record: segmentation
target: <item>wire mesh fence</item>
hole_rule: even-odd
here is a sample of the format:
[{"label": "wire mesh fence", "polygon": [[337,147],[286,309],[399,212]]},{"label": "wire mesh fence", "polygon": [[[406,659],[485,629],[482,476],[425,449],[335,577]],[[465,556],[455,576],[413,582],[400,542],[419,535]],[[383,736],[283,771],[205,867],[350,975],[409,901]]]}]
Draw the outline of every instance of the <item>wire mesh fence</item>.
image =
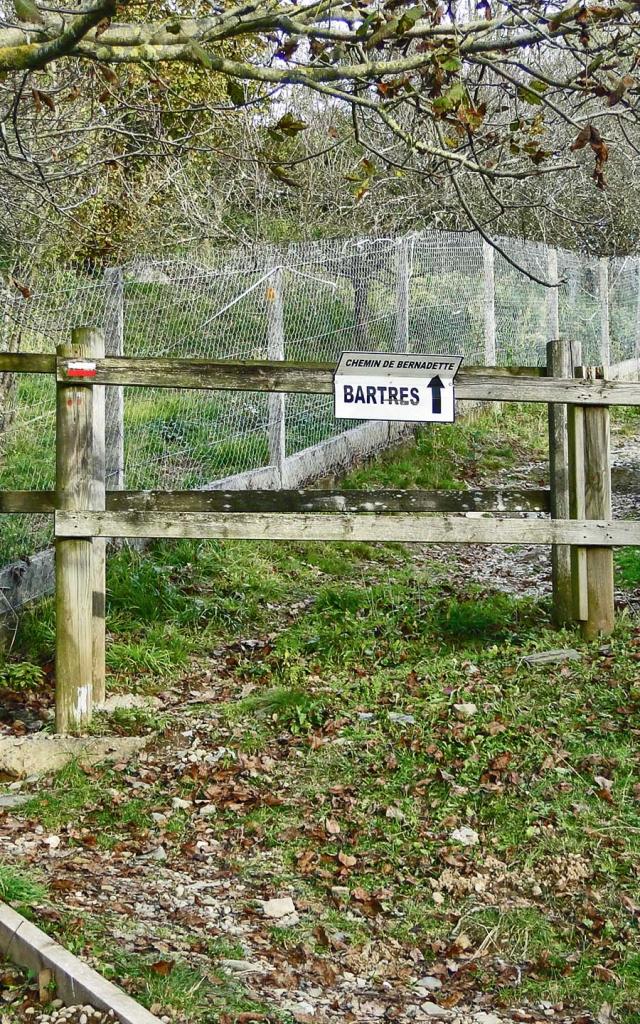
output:
[{"label": "wire mesh fence", "polygon": [[[499,239],[502,255],[471,234],[428,233],[396,238],[328,241],[222,252],[205,266],[184,259],[136,262],[92,276],[62,271],[52,280],[35,281],[26,300],[20,293],[5,294],[0,351],[52,351],[78,325],[103,326],[109,354],[251,359],[274,358],[335,362],[344,349],[460,352],[468,363],[543,364],[547,339],[559,333],[582,342],[584,363],[637,358],[640,340],[640,258],[600,260],[515,240]],[[107,434],[118,435],[124,421],[124,448],[108,464],[109,488],[204,488],[220,478],[265,466],[325,440],[353,425],[333,418],[333,401],[325,396],[290,395],[275,406],[264,394],[131,388],[111,395],[107,403]],[[49,377],[0,375],[0,489],[49,489],[55,485],[55,384]],[[48,518],[4,516],[0,546],[0,566],[30,555],[50,542]],[[274,451],[274,409],[284,415],[283,452]],[[557,273],[558,289],[548,289],[531,277],[548,280]]]}]

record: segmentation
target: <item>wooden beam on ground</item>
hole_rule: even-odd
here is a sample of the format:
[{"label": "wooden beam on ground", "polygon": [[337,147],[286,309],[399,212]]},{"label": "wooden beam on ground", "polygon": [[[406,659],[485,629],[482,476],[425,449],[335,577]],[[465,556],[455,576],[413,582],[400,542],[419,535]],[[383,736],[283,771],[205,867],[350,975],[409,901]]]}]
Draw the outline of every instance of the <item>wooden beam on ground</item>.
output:
[{"label": "wooden beam on ground", "polygon": [[[334,364],[304,364],[281,361],[207,361],[188,359],[150,358],[112,358],[107,360],[97,359],[93,382],[99,384],[175,388],[333,394]],[[546,378],[536,369],[534,374],[521,376],[512,372],[501,372],[506,368],[466,368],[455,378],[456,398],[461,400],[484,401],[551,402],[591,405],[640,405],[640,384],[623,381],[607,381]],[[69,381],[67,360],[58,361],[57,380],[61,382]]]},{"label": "wooden beam on ground", "polygon": [[573,544],[589,546],[640,545],[640,521],[589,521],[518,519],[495,517],[473,517],[419,513],[387,515],[381,514],[246,513],[140,512],[98,512],[58,511],[55,516],[55,531],[58,538],[112,537],[222,539],[344,541],[486,544]]}]

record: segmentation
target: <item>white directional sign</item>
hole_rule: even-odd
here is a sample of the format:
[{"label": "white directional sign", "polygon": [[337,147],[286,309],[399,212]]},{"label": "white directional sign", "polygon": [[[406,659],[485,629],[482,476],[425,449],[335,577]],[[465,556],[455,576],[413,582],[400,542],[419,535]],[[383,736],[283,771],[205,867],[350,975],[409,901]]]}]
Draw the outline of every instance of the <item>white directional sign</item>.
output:
[{"label": "white directional sign", "polygon": [[405,353],[343,352],[334,375],[335,418],[429,422],[453,422],[455,417],[454,379],[462,361],[461,356],[435,354],[421,355]]}]

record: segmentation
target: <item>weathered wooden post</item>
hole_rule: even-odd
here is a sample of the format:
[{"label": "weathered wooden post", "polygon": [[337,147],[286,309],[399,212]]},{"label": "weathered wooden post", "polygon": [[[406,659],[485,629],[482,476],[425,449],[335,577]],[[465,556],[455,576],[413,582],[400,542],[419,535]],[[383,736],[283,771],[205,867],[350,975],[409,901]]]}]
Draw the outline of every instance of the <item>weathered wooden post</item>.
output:
[{"label": "weathered wooden post", "polygon": [[[109,490],[120,490],[124,488],[124,469],[125,465],[124,450],[124,388],[120,386],[110,386],[100,390],[105,390],[105,427],[106,431],[105,450],[105,471]],[[103,279],[106,294],[105,305],[105,356],[124,356],[124,275],[121,267],[105,269]]]},{"label": "weathered wooden post", "polygon": [[[610,418],[609,408],[605,406],[584,406],[585,493],[585,514],[587,519],[611,520]],[[586,555],[587,597],[587,617],[581,626],[585,640],[612,633],[615,624],[613,551],[611,547],[588,547]],[[586,380],[604,379],[605,371],[602,367],[586,367],[585,372]]]},{"label": "weathered wooden post", "polygon": [[[571,519],[582,520],[586,519],[585,502],[585,459],[584,436],[584,407],[580,405],[568,405],[567,410],[569,500],[569,514]],[[571,562],[572,598],[573,619],[584,623],[588,614],[587,591],[587,573],[586,564],[587,548],[572,546],[570,550]],[[584,379],[584,366],[577,365],[580,361],[579,345],[577,348],[574,359],[574,377]]]},{"label": "weathered wooden post", "polygon": [[[285,356],[283,279],[281,266],[272,271],[266,291],[267,317],[267,358],[271,360],[283,360]],[[268,440],[269,462],[276,470],[279,488],[283,487],[286,452],[286,394],[270,393],[268,397]]]},{"label": "weathered wooden post", "polygon": [[[105,614],[106,608],[106,539],[93,537],[92,542],[92,682],[93,705],[98,706],[104,704],[106,696],[105,682],[106,668],[105,662],[106,646]],[[92,461],[90,500],[89,508],[93,510],[104,510],[106,495],[106,387],[92,388],[93,406]],[[104,334],[99,330],[81,327],[74,335],[74,341],[77,333],[94,358],[104,358],[106,344]]]},{"label": "weathered wooden post", "polygon": [[[94,550],[91,538],[56,539],[56,732],[80,732],[91,720],[94,686],[94,655],[104,648],[97,637],[98,623],[94,631],[94,588],[102,586],[103,572],[99,552]],[[58,508],[66,510],[94,509],[98,500],[99,482],[95,480],[94,447],[94,428],[99,430],[104,422],[104,407],[94,412],[93,388],[89,378],[79,378],[57,384],[56,490]],[[70,360],[90,360],[103,350],[104,340],[101,333],[88,328],[74,330],[71,343],[58,346],[58,356]],[[104,448],[96,463],[104,469]],[[104,633],[104,614],[99,618]],[[104,659],[102,665],[102,688],[104,676]]]},{"label": "weathered wooden post", "polygon": [[397,244],[396,267],[396,308],[395,341],[398,351],[404,352],[409,350],[409,323],[410,301],[410,265],[409,254],[410,240],[402,237]]},{"label": "weathered wooden post", "polygon": [[[568,520],[571,516],[570,507],[569,453],[568,434],[568,414],[566,405],[550,403],[548,407],[548,420],[551,518]],[[574,620],[571,560],[571,548],[567,545],[553,545],[551,551],[552,569],[553,619],[558,626]],[[557,338],[548,342],[546,348],[548,376],[565,379],[573,376],[573,348],[570,340]]]}]

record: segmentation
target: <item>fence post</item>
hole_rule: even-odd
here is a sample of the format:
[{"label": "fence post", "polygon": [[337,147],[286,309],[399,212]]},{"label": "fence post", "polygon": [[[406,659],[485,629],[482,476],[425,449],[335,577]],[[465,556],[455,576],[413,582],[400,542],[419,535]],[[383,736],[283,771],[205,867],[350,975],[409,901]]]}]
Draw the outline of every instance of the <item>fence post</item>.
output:
[{"label": "fence post", "polygon": [[483,241],[484,291],[484,361],[486,366],[496,366],[496,330],[495,307],[495,252],[492,246],[487,242]]},{"label": "fence post", "polygon": [[[569,519],[571,515],[570,506],[569,454],[568,431],[568,413],[566,404],[549,403],[548,411],[551,517],[555,519]],[[569,545],[552,545],[551,554],[552,568],[553,618],[557,626],[573,621],[572,557]],[[572,343],[566,339],[555,338],[546,344],[547,376],[565,379],[573,375]]]},{"label": "fence post", "polygon": [[409,348],[409,322],[410,300],[410,279],[409,240],[405,238],[400,238],[397,247],[396,280],[396,314],[395,337],[397,351],[407,352]]},{"label": "fence post", "polygon": [[634,353],[637,363],[636,368],[636,372],[640,372],[640,258],[636,259],[637,275],[636,309],[636,327]]},{"label": "fence post", "polygon": [[609,261],[608,257],[601,257],[599,260],[599,293],[601,316],[601,328],[600,361],[603,366],[610,366],[610,340],[609,297]]},{"label": "fence post", "polygon": [[[570,487],[570,519],[581,520],[586,519],[585,504],[585,461],[584,438],[584,407],[579,405],[569,405],[568,410],[569,483]],[[587,551],[585,547],[572,546],[570,550],[571,556],[572,595],[573,618],[577,621],[582,622],[586,621],[588,614],[586,558]],[[575,377],[584,377],[584,367],[578,365],[575,370]]]},{"label": "fence post", "polygon": [[[102,389],[106,392],[105,401],[106,438],[105,443],[105,475],[110,490],[124,490],[124,388],[120,386],[110,386]],[[124,356],[124,275],[121,267],[105,269],[103,277],[106,295],[105,310],[105,356]]]},{"label": "fence post", "polygon": [[[93,702],[93,662],[94,642],[93,589],[95,581],[92,538],[71,539],[59,538],[55,541],[56,555],[56,732],[79,732],[90,722]],[[96,486],[94,479],[94,417],[93,388],[89,382],[57,383],[56,416],[56,478],[57,504],[60,509],[73,510],[90,509],[95,500]],[[72,342],[58,346],[57,355],[63,358],[90,358],[96,354],[93,346],[99,333],[87,328],[73,331]],[[98,411],[95,425],[99,425],[102,413]]]},{"label": "fence post", "polygon": [[[584,411],[585,512],[585,519],[611,520],[610,422],[609,408],[604,406],[585,406]],[[582,624],[583,635],[586,640],[609,634],[614,630],[614,578],[613,551],[611,547],[588,547],[586,553],[587,599],[587,618]],[[604,379],[605,373],[603,367],[586,367],[585,372],[586,379]]]},{"label": "fence post", "polygon": [[[278,267],[273,270],[266,291],[267,315],[267,358],[271,360],[283,360],[285,356],[283,280],[282,268]],[[279,488],[283,487],[286,452],[286,394],[270,393],[268,399],[268,441],[269,463],[275,467]]]},{"label": "fence post", "polygon": [[[558,260],[556,249],[550,248],[547,252],[547,271],[549,280],[554,286],[547,289],[547,335],[549,342],[560,337],[559,314]],[[565,376],[564,372],[560,375]],[[568,365],[564,369],[568,369]]]},{"label": "fence post", "polygon": [[[106,630],[105,626],[106,596],[106,539],[93,537],[92,542],[92,693],[94,706],[103,705],[106,698],[105,680]],[[92,390],[93,415],[92,420],[93,433],[90,502],[89,509],[104,510],[106,495],[106,387],[97,387]],[[104,358],[106,342],[103,332],[92,328],[81,328],[74,332],[73,337],[85,345],[94,358]]]}]

